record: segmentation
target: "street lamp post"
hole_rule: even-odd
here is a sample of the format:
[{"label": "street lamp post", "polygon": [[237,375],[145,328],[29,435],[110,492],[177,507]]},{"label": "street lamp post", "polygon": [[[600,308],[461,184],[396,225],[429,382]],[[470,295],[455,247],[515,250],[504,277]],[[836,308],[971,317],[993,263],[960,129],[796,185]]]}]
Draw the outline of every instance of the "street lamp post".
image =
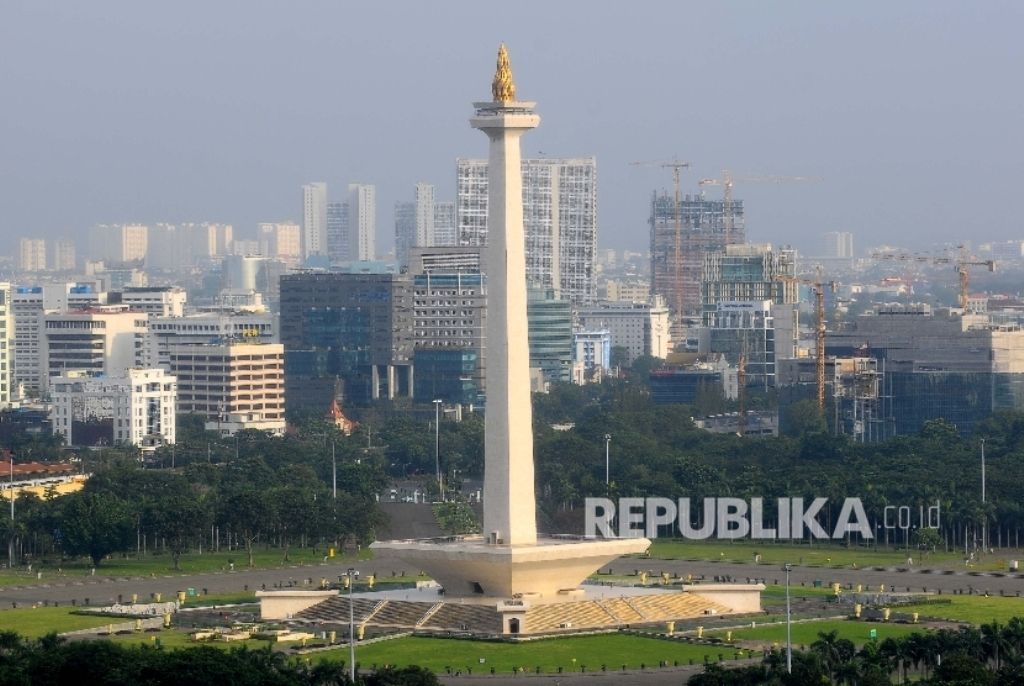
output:
[{"label": "street lamp post", "polygon": [[610,442],[612,437],[611,434],[604,434],[605,444],[605,475],[606,491],[608,490],[610,483]]},{"label": "street lamp post", "polygon": [[981,455],[981,496],[983,521],[982,538],[982,546],[983,552],[987,552],[987,513],[985,512],[986,496],[986,473],[985,450],[985,438],[980,439]]},{"label": "street lamp post", "polygon": [[336,452],[334,439],[332,439],[332,495],[335,502],[337,498],[337,473]]},{"label": "street lamp post", "polygon": [[349,633],[350,655],[350,680],[352,684],[356,684],[355,640],[354,627],[354,612],[353,599],[354,579],[359,577],[359,571],[349,567],[346,573],[349,581],[349,598],[350,602]]},{"label": "street lamp post", "polygon": [[11,534],[8,547],[9,557],[8,568],[13,570],[14,564],[14,533],[15,511],[14,471],[14,457],[11,453],[10,460],[10,494],[9,492],[10,502]]},{"label": "street lamp post", "polygon": [[443,503],[444,499],[444,490],[439,458],[439,429],[440,409],[443,401],[440,399],[433,400],[435,408],[435,467],[438,484],[440,499]]},{"label": "street lamp post", "polygon": [[792,674],[792,650],[791,627],[790,579],[790,575],[792,566],[789,562],[784,565],[784,570],[786,573],[786,637],[787,647],[786,662],[787,674]]}]

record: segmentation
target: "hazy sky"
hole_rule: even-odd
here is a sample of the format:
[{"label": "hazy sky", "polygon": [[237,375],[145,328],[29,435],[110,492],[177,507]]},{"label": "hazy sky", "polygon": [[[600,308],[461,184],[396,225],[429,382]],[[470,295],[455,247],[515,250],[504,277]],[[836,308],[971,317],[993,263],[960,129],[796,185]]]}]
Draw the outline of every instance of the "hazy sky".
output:
[{"label": "hazy sky", "polygon": [[378,246],[393,244],[393,202],[411,197],[416,181],[436,183],[442,200],[454,196],[454,160],[486,154],[486,138],[468,127],[472,101],[488,98],[497,43],[507,41],[521,98],[537,101],[542,126],[523,139],[525,154],[598,157],[601,246],[646,249],[649,194],[671,184],[668,169],[629,166],[630,161],[678,157],[694,164],[684,175],[684,189],[696,192],[696,180],[729,168],[736,174],[819,175],[821,183],[737,185],[736,196],[745,199],[750,238],[814,248],[824,230],[853,230],[859,249],[869,244],[1024,238],[1017,202],[1024,183],[1024,2],[1001,2],[631,2],[557,1],[481,2],[192,2],[52,2],[5,0],[0,15],[0,250],[8,252],[19,235],[81,235],[93,222],[205,220],[231,222],[242,236],[255,233],[255,222],[300,217],[302,182],[324,179],[338,196],[348,181],[378,186]]}]

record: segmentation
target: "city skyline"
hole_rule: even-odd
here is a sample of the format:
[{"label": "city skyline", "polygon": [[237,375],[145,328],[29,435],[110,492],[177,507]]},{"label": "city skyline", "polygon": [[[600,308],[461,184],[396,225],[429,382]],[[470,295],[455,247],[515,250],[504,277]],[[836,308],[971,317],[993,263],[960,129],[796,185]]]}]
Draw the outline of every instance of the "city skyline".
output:
[{"label": "city skyline", "polygon": [[[966,229],[997,241],[1015,236],[1016,227],[994,208],[966,201],[959,175],[984,176],[989,194],[1009,195],[1024,179],[1015,154],[1021,135],[1013,124],[1023,96],[1006,86],[1023,50],[1011,33],[1023,10],[1012,3],[988,3],[982,10],[953,3],[914,2],[873,14],[870,6],[660,6],[661,21],[651,22],[649,13],[562,3],[539,29],[528,11],[495,29],[488,11],[466,4],[427,8],[337,7],[310,2],[321,21],[308,22],[308,13],[255,4],[241,24],[227,8],[207,8],[200,26],[188,21],[189,12],[166,12],[114,2],[107,11],[17,3],[2,31],[1,50],[24,68],[0,78],[9,100],[23,103],[0,116],[12,142],[0,171],[7,198],[0,249],[14,255],[18,236],[79,236],[98,223],[213,221],[233,224],[246,234],[260,221],[299,220],[295,189],[315,178],[340,191],[351,178],[378,186],[380,254],[391,248],[392,207],[418,180],[438,185],[438,197],[454,197],[454,159],[480,156],[482,148],[455,116],[455,103],[478,97],[468,85],[487,77],[471,54],[487,55],[498,38],[520,47],[518,65],[532,97],[546,103],[548,127],[523,150],[527,156],[596,156],[602,170],[600,246],[643,250],[649,194],[672,186],[669,170],[630,166],[631,161],[677,157],[694,165],[683,174],[684,189],[695,193],[699,177],[717,177],[723,167],[738,173],[817,176],[822,183],[736,186],[747,207],[750,239],[797,244],[828,231],[851,231],[867,246],[894,235],[957,241]],[[673,73],[692,74],[704,93],[662,86]],[[410,98],[425,105],[415,126],[409,126],[402,103]],[[369,94],[353,107],[331,92]],[[309,89],[323,89],[322,105],[307,107]],[[267,51],[261,45],[295,43],[295,51]],[[378,142],[386,133],[396,144],[384,150]]]}]

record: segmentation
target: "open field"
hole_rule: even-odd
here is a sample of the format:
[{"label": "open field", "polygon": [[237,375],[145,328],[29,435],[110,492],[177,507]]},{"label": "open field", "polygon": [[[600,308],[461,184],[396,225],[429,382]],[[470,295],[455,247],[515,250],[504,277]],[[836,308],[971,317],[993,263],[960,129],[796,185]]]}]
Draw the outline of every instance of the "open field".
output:
[{"label": "open field", "polygon": [[36,638],[52,632],[63,632],[105,626],[113,622],[122,622],[127,620],[98,616],[72,614],[73,607],[38,607],[36,608],[23,608],[0,611],[0,627],[6,631],[14,631],[28,638]]},{"label": "open field", "polygon": [[[732,648],[688,644],[630,635],[606,634],[593,636],[542,640],[520,644],[433,638],[410,637],[357,647],[357,661],[364,668],[373,665],[420,665],[442,674],[448,668],[465,672],[468,666],[475,673],[488,673],[492,667],[499,673],[508,674],[520,667],[532,673],[539,666],[544,673],[556,672],[560,666],[566,671],[578,670],[584,665],[588,671],[599,671],[603,663],[610,670],[621,670],[623,663],[630,669],[637,669],[642,664],[656,669],[660,661],[701,664],[705,657],[716,662],[720,653],[726,660],[732,660],[735,652]],[[325,656],[335,660],[348,660],[348,648],[307,655],[314,663]]]},{"label": "open field", "polygon": [[[233,562],[235,571],[247,569],[247,556],[244,550],[235,550],[199,554],[193,553],[180,556],[180,570],[173,569],[173,562],[169,554],[149,554],[112,557],[102,562],[93,575],[91,562],[86,558],[62,561],[57,558],[43,562],[35,561],[30,572],[26,567],[0,571],[0,586],[25,585],[84,579],[93,576],[102,578],[117,577],[158,576],[174,574],[192,574],[231,571]],[[314,567],[322,563],[325,552],[320,548],[315,554],[312,548],[292,548],[289,553],[289,561],[284,561],[283,549],[260,549],[254,552],[254,569],[272,569],[299,565]],[[371,550],[363,549],[357,555],[337,556],[330,561],[336,564],[349,559],[353,562],[372,559]],[[43,577],[36,577],[40,571]]]},{"label": "open field", "polygon": [[1004,623],[1013,617],[1024,617],[1024,598],[991,596],[987,598],[983,596],[944,596],[942,598],[951,602],[903,606],[898,607],[898,612],[919,612],[922,617],[930,617],[977,624],[990,623],[994,621]]},{"label": "open field", "polygon": [[[912,557],[915,567],[967,569],[962,551],[925,553],[919,551],[890,548],[848,547],[829,544],[799,545],[744,541],[728,542],[685,541],[674,539],[654,539],[650,552],[651,558],[737,562],[753,564],[755,555],[761,555],[760,566],[777,568],[788,562],[795,565],[843,568],[882,566],[887,567],[906,567],[908,557]],[[971,568],[980,571],[1006,571],[1010,560],[1024,560],[1024,551],[1000,548],[994,554],[982,556]]]},{"label": "open field", "polygon": [[[794,646],[808,646],[817,640],[820,632],[838,631],[838,637],[849,639],[859,646],[870,640],[870,630],[875,629],[877,633],[877,640],[923,632],[928,629],[920,625],[870,622],[851,620],[824,620],[820,621],[797,622],[792,625],[792,639]],[[734,641],[753,641],[768,645],[776,643],[784,646],[786,638],[786,625],[784,621],[777,623],[760,625],[756,627],[733,630],[732,637]],[[704,635],[725,639],[727,633],[722,630],[715,630]]]}]

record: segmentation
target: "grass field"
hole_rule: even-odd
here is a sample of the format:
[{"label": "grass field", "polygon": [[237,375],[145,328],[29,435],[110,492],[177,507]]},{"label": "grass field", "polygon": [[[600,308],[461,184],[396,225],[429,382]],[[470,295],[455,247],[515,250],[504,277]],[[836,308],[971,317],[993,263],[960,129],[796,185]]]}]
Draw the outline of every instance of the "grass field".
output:
[{"label": "grass field", "polygon": [[[792,638],[794,646],[808,646],[817,640],[820,632],[838,631],[838,637],[849,639],[859,646],[870,640],[870,632],[873,628],[877,633],[877,640],[923,632],[927,628],[917,625],[853,621],[855,620],[824,620],[809,622],[800,622],[792,624]],[[786,630],[785,622],[771,624],[766,624],[751,628],[733,630],[732,640],[753,641],[768,645],[776,643],[785,644]],[[725,640],[726,636],[725,631],[718,630],[704,634]]]},{"label": "grass field", "polygon": [[[723,542],[685,541],[672,539],[654,539],[649,553],[652,558],[711,561],[715,560],[753,564],[755,556],[759,554],[761,566],[778,567],[786,563],[808,566],[851,568],[855,565],[860,568],[876,566],[895,567],[906,566],[908,556],[913,558],[914,566],[923,567],[963,569],[965,565],[962,552],[940,552],[923,554],[919,551],[887,548],[850,547],[828,544],[798,545],[743,541]],[[984,571],[1005,571],[1011,559],[1024,559],[1024,553],[1018,550],[1005,549],[982,557],[972,568]]]},{"label": "grass field", "polygon": [[[125,577],[182,574],[223,571],[229,571],[233,562],[234,569],[240,571],[247,568],[247,556],[244,550],[234,550],[200,554],[194,553],[181,556],[179,570],[174,570],[171,556],[167,554],[147,554],[140,556],[116,556],[102,562],[95,572],[96,577]],[[64,579],[77,579],[92,575],[92,564],[87,558],[61,561],[57,559],[34,563],[31,573],[25,568],[20,568],[13,572],[6,570],[0,571],[0,585],[26,585]],[[264,569],[285,567],[295,565],[317,566],[322,563],[324,552],[321,548],[315,554],[311,548],[292,548],[289,553],[289,562],[284,562],[282,549],[261,549],[254,552],[254,567]],[[344,560],[367,560],[373,558],[370,549],[363,549],[356,555],[340,556],[333,558],[332,562],[339,563]],[[37,572],[42,572],[42,580],[37,578]]]},{"label": "grass field", "polygon": [[982,596],[944,596],[943,599],[948,599],[950,603],[942,603],[902,606],[897,609],[901,612],[919,612],[922,617],[931,617],[975,624],[990,623],[994,621],[1004,623],[1013,617],[1024,617],[1024,598],[995,596],[986,598]]},{"label": "grass field", "polygon": [[103,626],[129,620],[115,619],[106,617],[72,614],[73,607],[37,607],[5,610],[0,612],[0,626],[4,630],[15,631],[29,638],[36,638],[52,632],[64,632]]},{"label": "grass field", "polygon": [[[685,644],[651,638],[613,634],[537,641],[521,644],[413,637],[392,640],[357,648],[357,661],[363,667],[388,664],[397,666],[421,665],[443,674],[447,668],[465,672],[468,666],[475,673],[488,673],[492,667],[499,673],[508,674],[520,667],[531,673],[539,666],[544,673],[556,672],[560,666],[566,671],[578,670],[582,665],[589,671],[598,671],[604,663],[610,670],[621,670],[623,663],[630,669],[638,669],[642,663],[648,667],[657,668],[659,662],[686,664],[703,662],[706,655],[710,661],[717,661],[720,653],[727,660],[732,660],[735,652],[732,648]],[[308,656],[314,663],[319,659],[348,660],[348,650],[321,652]]]}]

